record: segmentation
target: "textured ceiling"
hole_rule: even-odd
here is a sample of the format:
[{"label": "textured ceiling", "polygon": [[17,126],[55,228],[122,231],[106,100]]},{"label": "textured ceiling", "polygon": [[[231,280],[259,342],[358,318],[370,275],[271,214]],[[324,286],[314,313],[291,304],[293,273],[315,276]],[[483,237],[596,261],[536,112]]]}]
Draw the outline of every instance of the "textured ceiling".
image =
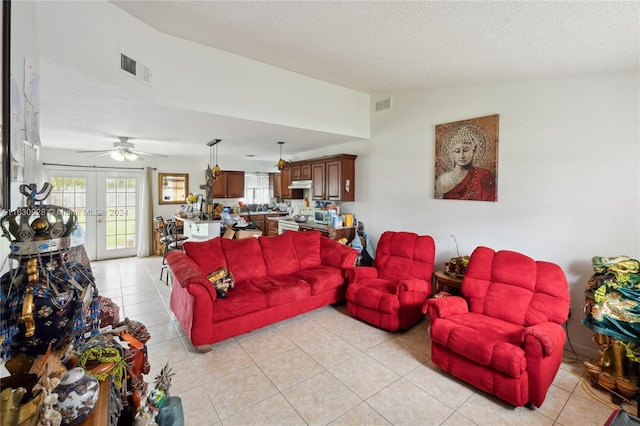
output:
[{"label": "textured ceiling", "polygon": [[[284,2],[249,1],[111,1],[118,7],[161,32],[200,43],[315,78],[372,94],[385,94],[434,88],[634,70],[640,69],[640,2],[579,2],[463,1],[384,2],[308,1]],[[95,149],[107,149],[121,136],[132,137],[137,149],[173,155],[207,154],[206,141],[211,139],[212,123],[230,139],[238,141],[230,155],[255,154],[257,159],[278,159],[273,140],[299,141],[288,146],[293,153],[345,141],[343,137],[162,107],[132,97],[121,89],[104,85],[89,76],[68,76],[72,71],[50,61],[41,60],[41,132],[44,146],[74,149],[80,144]],[[185,143],[194,147],[194,151],[184,150]],[[95,116],[111,118],[96,122]]]},{"label": "textured ceiling", "polygon": [[593,2],[571,1],[546,2],[496,1],[390,1],[323,1],[319,2],[221,1],[198,2],[138,1],[111,2],[161,32],[197,42],[326,81],[369,93],[385,93],[448,86],[638,69],[639,53],[639,2]]}]

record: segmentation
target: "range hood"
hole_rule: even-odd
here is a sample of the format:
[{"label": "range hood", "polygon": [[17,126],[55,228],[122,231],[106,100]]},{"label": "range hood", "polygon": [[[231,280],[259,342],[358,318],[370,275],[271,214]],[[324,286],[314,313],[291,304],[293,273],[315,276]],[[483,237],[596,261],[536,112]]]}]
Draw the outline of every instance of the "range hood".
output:
[{"label": "range hood", "polygon": [[299,180],[297,181],[292,181],[291,185],[288,186],[289,189],[308,189],[312,188],[312,181],[310,180]]}]

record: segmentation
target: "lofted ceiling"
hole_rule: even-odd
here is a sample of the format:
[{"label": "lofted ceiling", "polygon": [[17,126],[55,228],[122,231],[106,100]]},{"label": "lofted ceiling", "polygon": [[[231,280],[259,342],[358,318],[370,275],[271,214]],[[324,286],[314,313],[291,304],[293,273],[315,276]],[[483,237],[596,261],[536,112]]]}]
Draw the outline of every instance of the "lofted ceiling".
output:
[{"label": "lofted ceiling", "polygon": [[[640,2],[524,1],[216,1],[110,1],[114,5],[161,32],[376,96],[435,88],[624,71],[640,70]],[[348,141],[345,136],[285,127],[164,107],[136,98],[119,88],[103,84],[90,76],[85,76],[52,61],[41,58],[41,133],[43,146],[72,149],[89,144],[92,149],[107,149],[122,136],[131,137],[137,149],[171,155],[207,155],[206,141],[218,136],[235,143],[220,155],[234,156],[255,155],[256,159],[273,160],[278,158],[276,140],[286,140],[285,151],[292,154]],[[211,134],[211,128],[219,129],[217,134]]]}]

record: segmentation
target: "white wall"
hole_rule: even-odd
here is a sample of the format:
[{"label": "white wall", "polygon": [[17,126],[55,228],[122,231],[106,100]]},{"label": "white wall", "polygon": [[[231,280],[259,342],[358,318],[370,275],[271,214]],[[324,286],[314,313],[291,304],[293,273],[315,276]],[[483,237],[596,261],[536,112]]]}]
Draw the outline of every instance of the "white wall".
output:
[{"label": "white wall", "polygon": [[[640,255],[640,176],[639,77],[636,72],[560,79],[441,89],[393,95],[393,109],[372,114],[372,140],[333,147],[332,152],[351,152],[359,154],[356,163],[356,202],[344,204],[361,219],[374,245],[384,230],[404,230],[433,235],[436,243],[438,267],[442,268],[445,261],[457,255],[452,235],[456,237],[461,255],[468,255],[478,245],[520,251],[534,258],[559,263],[569,280],[573,315],[569,322],[569,335],[576,350],[590,355],[595,351],[590,331],[579,323],[585,285],[592,273],[591,256],[628,255],[637,259]],[[492,114],[500,114],[498,183],[498,203],[433,199],[435,125]]]},{"label": "white wall", "polygon": [[[38,45],[41,55],[107,83],[123,88],[161,105],[300,128],[367,138],[369,134],[369,95],[205,46],[161,33],[106,1],[68,2],[36,2]],[[121,52],[152,69],[151,86],[139,82],[119,70]]]}]

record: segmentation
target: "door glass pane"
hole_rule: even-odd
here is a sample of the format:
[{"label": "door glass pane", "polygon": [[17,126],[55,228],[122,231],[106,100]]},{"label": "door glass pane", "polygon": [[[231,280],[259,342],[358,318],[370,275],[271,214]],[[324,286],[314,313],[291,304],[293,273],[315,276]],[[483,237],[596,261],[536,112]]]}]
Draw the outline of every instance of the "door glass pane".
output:
[{"label": "door glass pane", "polygon": [[72,235],[72,245],[82,244],[86,244],[86,218],[87,206],[86,202],[87,198],[87,179],[83,177],[56,177],[54,176],[49,179],[53,188],[49,200],[51,204],[65,207],[74,211],[77,215],[78,223],[76,229]]},{"label": "door glass pane", "polygon": [[136,237],[135,215],[129,215],[136,210],[136,182],[135,178],[106,178],[106,185],[107,190],[106,197],[106,249],[111,250],[135,247]]}]

